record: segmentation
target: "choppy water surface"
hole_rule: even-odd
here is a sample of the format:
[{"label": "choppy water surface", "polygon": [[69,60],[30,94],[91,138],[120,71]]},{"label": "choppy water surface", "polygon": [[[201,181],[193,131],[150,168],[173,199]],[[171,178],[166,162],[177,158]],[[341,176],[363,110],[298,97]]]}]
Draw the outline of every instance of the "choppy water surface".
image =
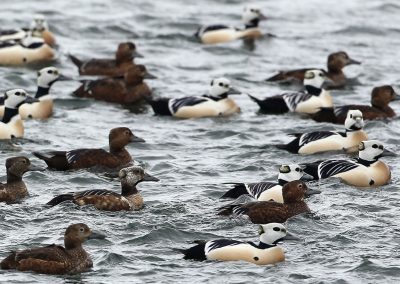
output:
[{"label": "choppy water surface", "polygon": [[[400,276],[399,241],[400,234],[399,225],[398,158],[385,159],[393,167],[393,183],[378,189],[358,190],[330,180],[315,184],[324,194],[310,198],[309,206],[315,213],[315,217],[299,216],[290,220],[287,227],[305,241],[281,244],[286,249],[287,262],[273,266],[260,267],[240,262],[186,262],[172,248],[188,247],[191,240],[227,237],[245,240],[257,240],[257,226],[243,220],[223,219],[215,215],[215,209],[222,204],[219,198],[227,188],[222,182],[275,180],[278,164],[309,161],[330,156],[298,157],[281,152],[268,145],[288,140],[287,133],[315,129],[341,127],[321,124],[292,115],[266,116],[257,113],[258,107],[246,96],[235,97],[242,110],[241,114],[228,118],[181,120],[157,116],[145,105],[132,111],[121,106],[71,98],[71,92],[80,84],[76,82],[58,82],[51,91],[57,99],[55,116],[47,121],[26,121],[26,140],[19,142],[19,148],[11,150],[3,143],[1,147],[1,175],[5,175],[4,160],[11,155],[30,155],[33,150],[107,146],[108,129],[118,126],[128,126],[139,136],[146,139],[146,144],[131,144],[129,149],[133,156],[162,182],[139,185],[147,206],[140,212],[103,213],[89,208],[79,210],[67,205],[46,209],[41,206],[55,195],[68,191],[101,188],[119,191],[119,182],[91,172],[31,172],[25,177],[31,196],[19,205],[0,205],[0,256],[4,257],[7,251],[29,245],[60,243],[67,224],[84,222],[108,235],[107,241],[90,241],[85,246],[94,259],[94,270],[81,275],[60,277],[0,271],[0,282],[7,283],[141,283],[202,282],[225,283],[273,282],[280,283],[354,283],[397,282]],[[336,103],[360,102],[369,104],[371,87],[391,83],[399,90],[399,66],[400,24],[398,19],[400,4],[396,1],[316,1],[261,1],[257,3],[270,19],[260,26],[278,37],[259,40],[252,50],[239,41],[219,46],[202,46],[191,37],[198,25],[222,22],[237,24],[243,7],[242,1],[148,1],[83,1],[66,1],[1,1],[1,27],[23,26],[29,22],[35,12],[45,14],[60,46],[58,59],[55,64],[65,75],[77,77],[77,70],[66,56],[70,52],[82,58],[112,56],[119,41],[133,40],[145,58],[136,61],[145,64],[159,79],[148,82],[156,95],[173,97],[204,94],[212,77],[223,76],[231,78],[235,87],[259,97],[280,93],[289,87],[267,84],[262,80],[279,69],[306,66],[324,67],[328,53],[343,50],[364,64],[346,68],[347,76],[357,79],[347,89],[332,92]],[[0,68],[1,89],[20,87],[35,91],[35,68]],[[391,150],[398,151],[400,120],[368,123],[367,128],[371,138],[380,138]],[[393,103],[395,110],[400,114],[400,106]]]}]

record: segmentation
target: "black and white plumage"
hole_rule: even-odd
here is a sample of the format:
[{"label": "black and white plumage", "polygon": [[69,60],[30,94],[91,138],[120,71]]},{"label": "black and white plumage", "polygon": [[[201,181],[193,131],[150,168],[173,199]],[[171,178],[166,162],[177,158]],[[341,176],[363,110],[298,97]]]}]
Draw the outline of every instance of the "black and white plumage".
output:
[{"label": "black and white plumage", "polygon": [[260,265],[272,264],[283,261],[285,259],[284,252],[281,248],[277,246],[277,243],[284,240],[298,240],[298,238],[293,236],[287,232],[286,228],[282,224],[276,223],[271,223],[260,226],[260,242],[257,244],[250,242],[244,242],[235,240],[223,239],[208,241],[196,241],[197,245],[185,250],[180,250],[184,255],[184,259],[190,259],[203,261],[204,260],[237,261],[241,260]]},{"label": "black and white plumage", "polygon": [[321,107],[332,107],[333,105],[332,99],[328,91],[327,91],[322,88],[323,84],[327,79],[324,72],[318,69],[306,71],[303,84],[304,82],[305,91],[292,93],[287,93],[270,97],[263,99],[259,99],[252,96],[249,97],[260,106],[260,110],[265,113],[280,114],[278,113],[294,112],[310,114],[318,112]]},{"label": "black and white plumage", "polygon": [[195,97],[197,96],[192,96],[194,97],[186,97],[174,99],[170,99],[168,105],[169,109],[172,114],[177,112],[179,109],[179,108],[187,106],[194,106],[207,101],[209,100],[208,98],[201,96]]}]

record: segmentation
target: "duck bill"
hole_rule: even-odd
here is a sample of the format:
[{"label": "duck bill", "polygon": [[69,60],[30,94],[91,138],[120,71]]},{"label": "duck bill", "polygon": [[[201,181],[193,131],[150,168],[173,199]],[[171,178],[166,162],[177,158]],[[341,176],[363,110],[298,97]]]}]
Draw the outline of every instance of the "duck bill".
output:
[{"label": "duck bill", "polygon": [[31,103],[39,102],[39,101],[38,99],[33,97],[27,96],[24,102],[24,103],[33,104]]},{"label": "duck bill", "polygon": [[355,60],[351,58],[349,58],[346,64],[347,65],[359,65],[362,63],[359,61]]},{"label": "duck bill", "polygon": [[286,236],[281,239],[282,240],[297,240],[297,241],[301,240],[300,238],[288,232],[287,232]]},{"label": "duck bill", "polygon": [[314,179],[315,178],[307,173],[304,173],[302,177],[301,176],[300,180],[305,181],[313,181]]},{"label": "duck bill", "polygon": [[28,171],[45,171],[45,168],[44,168],[34,165],[31,164],[28,169]]},{"label": "duck bill", "polygon": [[144,74],[144,79],[157,79],[157,77],[150,73],[146,72],[145,76]]},{"label": "duck bill", "polygon": [[242,92],[234,88],[230,88],[228,92],[226,93],[229,95],[237,95],[242,94]]},{"label": "duck bill", "polygon": [[319,194],[322,192],[320,190],[316,190],[308,188],[307,189],[306,193],[305,191],[305,196],[308,197],[312,195]]},{"label": "duck bill", "polygon": [[329,87],[334,85],[334,81],[328,77],[325,77],[324,81],[321,87],[324,88]]},{"label": "duck bill", "polygon": [[384,149],[384,150],[380,156],[383,157],[392,157],[397,156],[397,154],[386,149]]},{"label": "duck bill", "polygon": [[104,239],[107,237],[99,232],[93,231],[92,231],[89,237],[87,238],[90,239]]},{"label": "duck bill", "polygon": [[61,76],[60,74],[57,80],[58,81],[71,81],[74,79],[71,77],[65,76],[61,74]]},{"label": "duck bill", "polygon": [[268,16],[267,18],[264,14],[260,13],[258,17],[258,18],[260,21],[267,20],[268,20]]},{"label": "duck bill", "polygon": [[400,99],[400,94],[399,96],[396,92],[394,95],[394,99],[393,97],[392,101],[399,101]]},{"label": "duck bill", "polygon": [[130,142],[140,142],[144,143],[145,141],[145,140],[137,136],[133,135],[132,137],[131,135]]},{"label": "duck bill", "polygon": [[145,57],[136,51],[133,51],[132,56],[135,58],[143,58]]},{"label": "duck bill", "polygon": [[158,182],[159,180],[159,179],[155,177],[150,175],[147,173],[145,173],[145,175],[143,179],[143,181],[151,181]]},{"label": "duck bill", "polygon": [[258,232],[259,234],[260,235],[264,233],[265,233],[263,226],[260,225],[259,228]]}]

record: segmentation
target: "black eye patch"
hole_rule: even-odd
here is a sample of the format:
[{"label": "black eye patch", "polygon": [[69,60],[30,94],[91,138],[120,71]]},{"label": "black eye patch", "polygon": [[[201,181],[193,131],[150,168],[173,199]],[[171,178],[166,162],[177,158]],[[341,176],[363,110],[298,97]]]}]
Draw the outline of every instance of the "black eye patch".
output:
[{"label": "black eye patch", "polygon": [[378,145],[377,144],[373,144],[372,147],[373,148],[378,148]]},{"label": "black eye patch", "polygon": [[276,231],[280,231],[280,228],[278,227],[274,227],[273,230]]}]

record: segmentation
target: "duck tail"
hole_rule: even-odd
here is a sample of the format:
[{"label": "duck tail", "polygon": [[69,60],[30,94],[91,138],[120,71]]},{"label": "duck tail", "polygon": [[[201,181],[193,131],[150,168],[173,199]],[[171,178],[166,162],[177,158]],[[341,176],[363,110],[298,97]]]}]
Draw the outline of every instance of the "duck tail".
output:
[{"label": "duck tail", "polygon": [[261,100],[249,94],[248,93],[249,98],[255,102],[259,104],[260,104]]},{"label": "duck tail", "polygon": [[148,98],[145,98],[146,102],[150,104],[155,114],[162,115],[172,115],[169,108],[169,98],[159,98],[155,100],[150,97],[146,97]]},{"label": "duck tail", "polygon": [[83,62],[79,59],[71,54],[69,54],[69,57],[74,64],[79,68],[82,66]]},{"label": "duck tail", "polygon": [[73,199],[73,194],[69,193],[71,194],[64,194],[57,196],[51,200],[45,205],[47,205],[52,207],[57,205],[63,202],[70,201],[74,200]]},{"label": "duck tail", "polygon": [[241,196],[242,195],[248,194],[248,192],[244,183],[227,183],[225,184],[230,184],[234,186],[223,195],[219,198],[230,198],[235,199]]},{"label": "duck tail", "polygon": [[189,259],[198,260],[202,261],[207,259],[205,253],[205,248],[206,242],[201,242],[203,243],[198,243],[198,244],[188,249],[184,249],[180,250],[179,251],[184,254],[184,255],[183,259],[187,260]]},{"label": "duck tail", "polygon": [[285,79],[284,72],[279,72],[279,73],[272,76],[266,79],[265,81],[270,82],[281,81]]},{"label": "duck tail", "polygon": [[48,153],[34,152],[32,152],[33,155],[40,159],[45,161],[46,162],[50,161],[52,157],[53,156],[48,156]]}]

